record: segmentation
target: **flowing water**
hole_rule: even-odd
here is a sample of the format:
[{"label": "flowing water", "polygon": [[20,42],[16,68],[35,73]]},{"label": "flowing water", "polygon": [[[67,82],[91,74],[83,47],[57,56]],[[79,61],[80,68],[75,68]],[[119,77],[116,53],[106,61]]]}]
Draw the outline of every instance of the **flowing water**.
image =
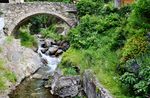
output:
[{"label": "flowing water", "polygon": [[[27,78],[19,85],[18,86],[9,96],[11,98],[59,98],[56,96],[54,96],[51,94],[49,89],[44,88],[44,80],[40,79],[31,79]],[[45,67],[41,70],[45,70],[43,71],[39,71],[39,72],[40,73],[36,72],[41,75],[48,74],[47,73],[52,75],[55,70],[56,69],[58,64],[60,63],[61,59],[61,57],[52,57],[45,54],[41,52],[43,48],[42,49],[41,45],[39,41],[38,51],[37,52],[40,56],[42,60],[43,58],[46,62],[46,67]],[[47,69],[44,69],[45,68]],[[43,73],[44,71],[44,74]]]},{"label": "flowing water", "polygon": [[51,95],[50,91],[48,89],[44,88],[43,83],[44,85],[44,81],[43,80],[31,79],[27,79],[25,80],[19,85],[18,86],[15,91],[12,92],[9,97],[12,98],[59,98],[56,96]]}]

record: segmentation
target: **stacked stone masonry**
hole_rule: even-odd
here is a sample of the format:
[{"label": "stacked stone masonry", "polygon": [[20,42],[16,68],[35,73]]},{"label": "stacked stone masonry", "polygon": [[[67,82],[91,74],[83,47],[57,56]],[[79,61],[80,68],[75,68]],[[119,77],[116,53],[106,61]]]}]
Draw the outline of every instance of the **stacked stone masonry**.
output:
[{"label": "stacked stone masonry", "polygon": [[76,8],[74,4],[68,4],[56,2],[31,2],[29,3],[1,3],[0,6],[1,17],[3,17],[5,21],[5,25],[4,30],[9,35],[14,32],[18,28],[20,24],[31,17],[31,16],[39,14],[44,14],[53,15],[61,19],[65,22],[71,27],[73,27],[77,24],[76,13]]}]

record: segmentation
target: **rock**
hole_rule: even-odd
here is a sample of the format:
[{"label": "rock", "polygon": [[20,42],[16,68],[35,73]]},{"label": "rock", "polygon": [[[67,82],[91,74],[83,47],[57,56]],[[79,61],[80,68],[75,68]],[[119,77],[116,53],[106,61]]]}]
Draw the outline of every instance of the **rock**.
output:
[{"label": "rock", "polygon": [[49,47],[49,48],[46,53],[48,55],[55,55],[56,51],[57,53],[58,47]]},{"label": "rock", "polygon": [[47,48],[47,46],[45,42],[42,44],[41,45],[42,48]]},{"label": "rock", "polygon": [[93,74],[91,70],[86,70],[83,75],[83,87],[84,91],[86,94],[88,98],[113,98],[110,94],[98,81]]},{"label": "rock", "polygon": [[63,50],[62,49],[58,49],[56,53],[55,54],[56,58],[57,57],[63,53]]},{"label": "rock", "polygon": [[42,54],[43,53],[47,53],[45,52],[48,51],[48,48],[45,48],[41,49]]},{"label": "rock", "polygon": [[[20,83],[24,78],[29,76],[39,69],[42,65],[41,60],[37,53],[35,53],[32,49],[26,48],[22,46],[21,47],[20,40],[16,39],[13,39],[12,37],[11,41],[8,41],[6,36],[6,38],[2,39],[0,39],[0,46],[3,46],[3,51],[0,52],[0,59],[4,61],[5,61],[4,66],[8,68],[7,69],[13,72],[16,76],[17,80],[15,84],[13,83],[9,84],[11,85],[6,85],[8,89],[7,88],[6,92],[7,94],[7,90],[10,91],[8,90],[12,89],[12,87],[17,85],[20,84]],[[9,80],[6,80],[5,83],[10,82]],[[0,98],[4,98],[2,97],[0,96]],[[1,91],[0,94],[1,96]]]},{"label": "rock", "polygon": [[50,39],[46,39],[45,42],[46,46],[49,47],[53,45],[54,41],[55,40]]},{"label": "rock", "polygon": [[49,62],[45,59],[41,58],[41,62],[45,65],[49,64],[47,63]]},{"label": "rock", "polygon": [[52,81],[51,88],[51,93],[55,95],[57,95],[63,98],[66,97],[74,97],[79,93],[80,81],[80,77],[70,77],[72,76],[64,77],[66,76],[59,77],[59,75],[55,76],[54,74],[55,79],[54,77],[54,81]]},{"label": "rock", "polygon": [[69,43],[65,41],[65,42],[62,43],[60,47],[63,51],[65,51],[70,47]]},{"label": "rock", "polygon": [[64,31],[64,27],[57,27],[56,30],[56,32],[60,34]]},{"label": "rock", "polygon": [[31,78],[36,79],[41,79],[43,76],[40,74],[34,74],[34,76],[33,74]]}]

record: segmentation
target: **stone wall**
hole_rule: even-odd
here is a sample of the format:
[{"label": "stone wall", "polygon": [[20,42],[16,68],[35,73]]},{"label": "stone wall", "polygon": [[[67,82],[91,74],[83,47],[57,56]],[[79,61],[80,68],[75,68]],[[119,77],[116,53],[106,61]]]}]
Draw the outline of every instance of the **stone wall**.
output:
[{"label": "stone wall", "polygon": [[108,90],[107,90],[101,85],[93,74],[91,70],[86,70],[83,75],[83,85],[84,91],[86,94],[88,98],[112,98],[112,97]]},{"label": "stone wall", "polygon": [[39,14],[44,14],[51,15],[55,16],[59,18],[65,22],[71,27],[74,27],[77,23],[76,15],[73,13],[76,13],[77,10],[75,5],[73,4],[68,4],[57,2],[31,2],[29,3],[6,3],[0,4],[0,12],[4,13],[2,15],[3,19],[4,17],[5,23],[5,32],[9,35],[13,32],[18,28],[19,28],[20,24],[22,23],[31,17],[31,16]]},{"label": "stone wall", "polygon": [[23,3],[25,1],[23,0],[9,0],[9,3]]}]

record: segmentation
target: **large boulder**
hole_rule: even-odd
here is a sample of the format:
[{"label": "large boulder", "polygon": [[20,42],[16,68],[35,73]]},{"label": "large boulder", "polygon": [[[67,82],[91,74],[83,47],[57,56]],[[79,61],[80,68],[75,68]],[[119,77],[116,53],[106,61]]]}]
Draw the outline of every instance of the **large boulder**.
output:
[{"label": "large boulder", "polygon": [[86,70],[83,75],[83,87],[85,94],[86,92],[87,98],[112,98],[112,97],[108,90],[103,87],[98,81],[95,76],[92,72],[91,70]]},{"label": "large boulder", "polygon": [[51,93],[55,95],[57,95],[63,98],[66,97],[75,97],[79,92],[79,88],[81,87],[80,84],[80,77],[66,76],[67,77],[63,76],[59,77],[58,75],[56,76],[55,76],[52,82],[51,87]]},{"label": "large boulder", "polygon": [[12,81],[6,80],[5,85],[7,85],[8,89],[7,88],[5,92],[3,89],[4,93],[2,95],[0,91],[0,97],[0,98],[4,98],[2,97],[1,96],[5,96],[3,95],[9,93],[10,89],[14,87],[20,83],[24,78],[29,76],[35,72],[38,68],[40,68],[42,63],[41,62],[40,58],[37,53],[35,53],[32,49],[26,48],[20,45],[20,40],[14,39],[11,37],[2,37],[4,38],[0,38],[0,46],[1,50],[0,55],[0,59],[4,61],[5,63],[4,62],[4,67],[11,71],[16,75],[17,81],[14,85],[14,83],[9,83]]},{"label": "large boulder", "polygon": [[55,55],[56,51],[57,53],[58,47],[59,46],[54,46],[53,44],[53,47],[49,47],[49,48],[46,53],[48,55]]}]

